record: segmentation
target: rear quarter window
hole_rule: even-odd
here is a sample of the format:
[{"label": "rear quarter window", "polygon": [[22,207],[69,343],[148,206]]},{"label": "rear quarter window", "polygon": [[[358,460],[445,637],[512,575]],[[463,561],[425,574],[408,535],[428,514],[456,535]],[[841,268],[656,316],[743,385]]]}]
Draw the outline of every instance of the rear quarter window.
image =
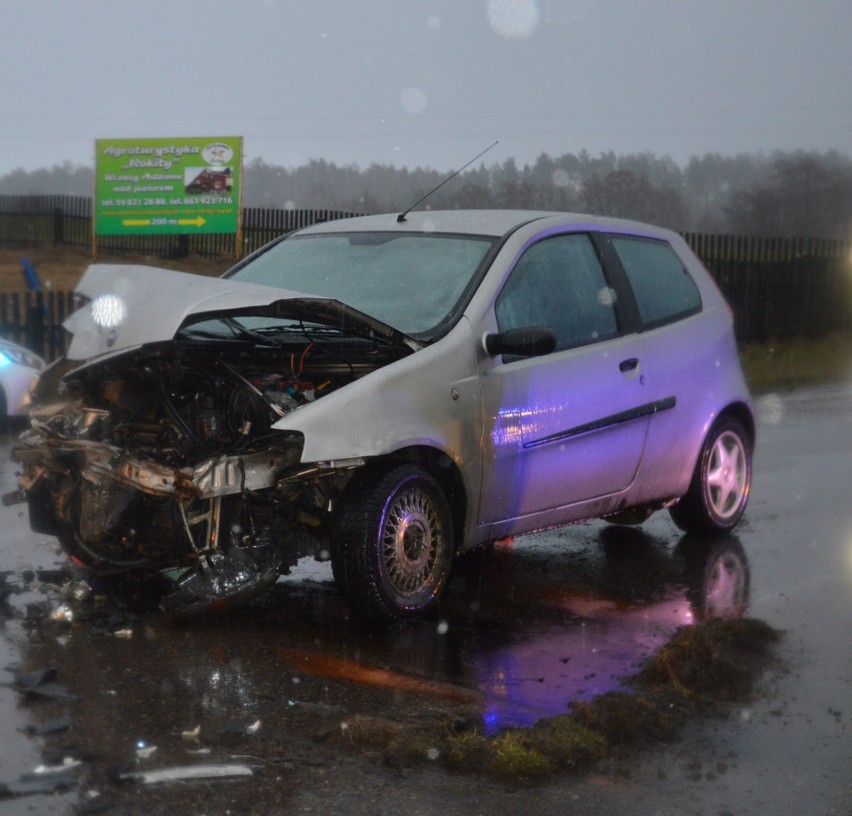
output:
[{"label": "rear quarter window", "polygon": [[611,243],[617,254],[633,291],[642,324],[646,328],[651,328],[678,320],[701,311],[702,304],[699,290],[679,257],[670,245],[664,241],[623,236],[612,238]]}]

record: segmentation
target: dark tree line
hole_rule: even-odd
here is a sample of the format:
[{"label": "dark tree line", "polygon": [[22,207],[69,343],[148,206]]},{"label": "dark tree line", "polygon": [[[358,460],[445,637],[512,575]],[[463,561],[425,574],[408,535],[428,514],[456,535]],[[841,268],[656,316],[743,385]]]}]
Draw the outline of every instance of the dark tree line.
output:
[{"label": "dark tree line", "polygon": [[[586,212],[658,223],[677,230],[770,236],[852,238],[852,158],[839,153],[779,152],[769,156],[750,154],[726,157],[716,153],[692,158],[683,168],[669,158],[646,153],[618,155],[610,151],[595,156],[583,151],[554,157],[542,153],[534,163],[519,167],[514,159],[468,169],[429,197],[423,206],[434,208],[526,208]],[[243,167],[243,206],[267,208],[336,209],[367,213],[403,211],[447,178],[450,171],[399,168],[375,163],[365,168],[317,160],[296,168],[277,166],[258,158]],[[93,169],[67,163],[29,173],[19,169],[0,178],[0,195],[61,194],[90,196],[93,188]]]}]

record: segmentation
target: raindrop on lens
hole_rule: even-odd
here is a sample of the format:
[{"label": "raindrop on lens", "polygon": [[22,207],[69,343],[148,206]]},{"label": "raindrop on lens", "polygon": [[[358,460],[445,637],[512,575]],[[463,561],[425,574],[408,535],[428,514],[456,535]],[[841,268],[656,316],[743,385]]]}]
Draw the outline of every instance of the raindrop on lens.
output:
[{"label": "raindrop on lens", "polygon": [[756,406],[758,417],[760,421],[767,424],[776,425],[780,423],[783,418],[784,412],[784,406],[781,397],[775,393],[771,393],[762,397],[757,401]]},{"label": "raindrop on lens", "polygon": [[558,168],[553,171],[551,179],[554,186],[559,187],[567,187],[570,183],[570,177],[567,171],[562,168]]},{"label": "raindrop on lens", "polygon": [[616,300],[616,293],[614,289],[608,287],[604,287],[598,291],[597,296],[598,303],[602,306],[610,306],[614,304]]},{"label": "raindrop on lens", "polygon": [[535,0],[489,0],[487,10],[488,22],[497,34],[507,39],[523,39],[529,37],[539,22],[539,13]]},{"label": "raindrop on lens", "polygon": [[97,325],[103,328],[114,328],[120,325],[123,321],[126,315],[126,308],[124,302],[118,295],[110,294],[105,294],[98,297],[92,302],[91,307],[92,318]]},{"label": "raindrop on lens", "polygon": [[400,97],[400,102],[404,111],[409,114],[418,114],[422,112],[426,106],[427,102],[425,94],[420,89],[410,87],[402,90]]}]

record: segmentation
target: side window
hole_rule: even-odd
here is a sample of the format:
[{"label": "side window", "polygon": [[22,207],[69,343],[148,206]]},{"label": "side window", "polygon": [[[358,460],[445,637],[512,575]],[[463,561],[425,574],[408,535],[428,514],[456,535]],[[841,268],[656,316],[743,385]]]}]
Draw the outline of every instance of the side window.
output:
[{"label": "side window", "polygon": [[701,299],[698,289],[681,261],[670,245],[663,241],[621,236],[612,238],[612,245],[617,253],[634,293],[641,320],[646,327],[661,325],[701,311]]},{"label": "side window", "polygon": [[614,336],[618,331],[614,307],[614,294],[606,281],[598,258],[589,236],[585,234],[568,234],[545,239],[528,248],[517,263],[498,298],[495,307],[499,331],[530,326],[548,326],[557,334],[557,350],[594,342]]}]

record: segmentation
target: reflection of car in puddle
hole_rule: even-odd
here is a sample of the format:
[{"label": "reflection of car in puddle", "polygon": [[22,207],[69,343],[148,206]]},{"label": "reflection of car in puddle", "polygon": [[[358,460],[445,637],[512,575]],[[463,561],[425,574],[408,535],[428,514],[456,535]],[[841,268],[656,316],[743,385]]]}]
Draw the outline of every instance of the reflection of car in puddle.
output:
[{"label": "reflection of car in puddle", "polygon": [[39,640],[23,663],[58,665],[68,687],[84,695],[86,716],[75,718],[75,731],[84,743],[102,745],[102,755],[124,756],[130,734],[160,743],[160,756],[186,750],[180,729],[201,724],[205,736],[227,732],[232,722],[247,724],[263,719],[265,734],[279,727],[281,737],[299,721],[301,728],[337,728],[341,718],[363,713],[403,719],[426,712],[432,722],[438,700],[461,705],[466,719],[477,712],[491,731],[567,712],[569,704],[620,687],[620,679],[635,672],[637,664],[665,642],[677,627],[715,615],[743,615],[748,603],[749,575],[746,555],[734,536],[712,539],[683,537],[673,549],[666,535],[596,524],[537,536],[481,555],[470,565],[462,564],[435,616],[404,627],[378,631],[351,615],[333,585],[330,568],[308,559],[302,572],[277,582],[268,599],[261,599],[228,618],[196,620],[185,627],[164,626],[157,616],[135,619],[136,637],[103,637],[115,616],[94,614],[91,627],[80,620],[62,641]]},{"label": "reflection of car in puddle", "polygon": [[[677,627],[719,616],[742,617],[748,604],[749,570],[746,555],[735,537],[701,539],[684,536],[670,555],[663,555],[649,536],[635,530],[611,529],[602,531],[604,562],[583,577],[582,584],[554,581],[553,572],[514,568],[512,549],[494,552],[488,576],[495,581],[486,592],[500,594],[502,581],[511,574],[512,592],[531,600],[543,614],[532,623],[495,634],[491,643],[473,656],[477,684],[485,696],[484,724],[492,731],[511,725],[528,725],[543,717],[567,713],[569,702],[588,699],[608,691],[624,689],[623,678],[636,672],[640,662],[667,641]],[[495,599],[481,602],[486,618]]]}]

